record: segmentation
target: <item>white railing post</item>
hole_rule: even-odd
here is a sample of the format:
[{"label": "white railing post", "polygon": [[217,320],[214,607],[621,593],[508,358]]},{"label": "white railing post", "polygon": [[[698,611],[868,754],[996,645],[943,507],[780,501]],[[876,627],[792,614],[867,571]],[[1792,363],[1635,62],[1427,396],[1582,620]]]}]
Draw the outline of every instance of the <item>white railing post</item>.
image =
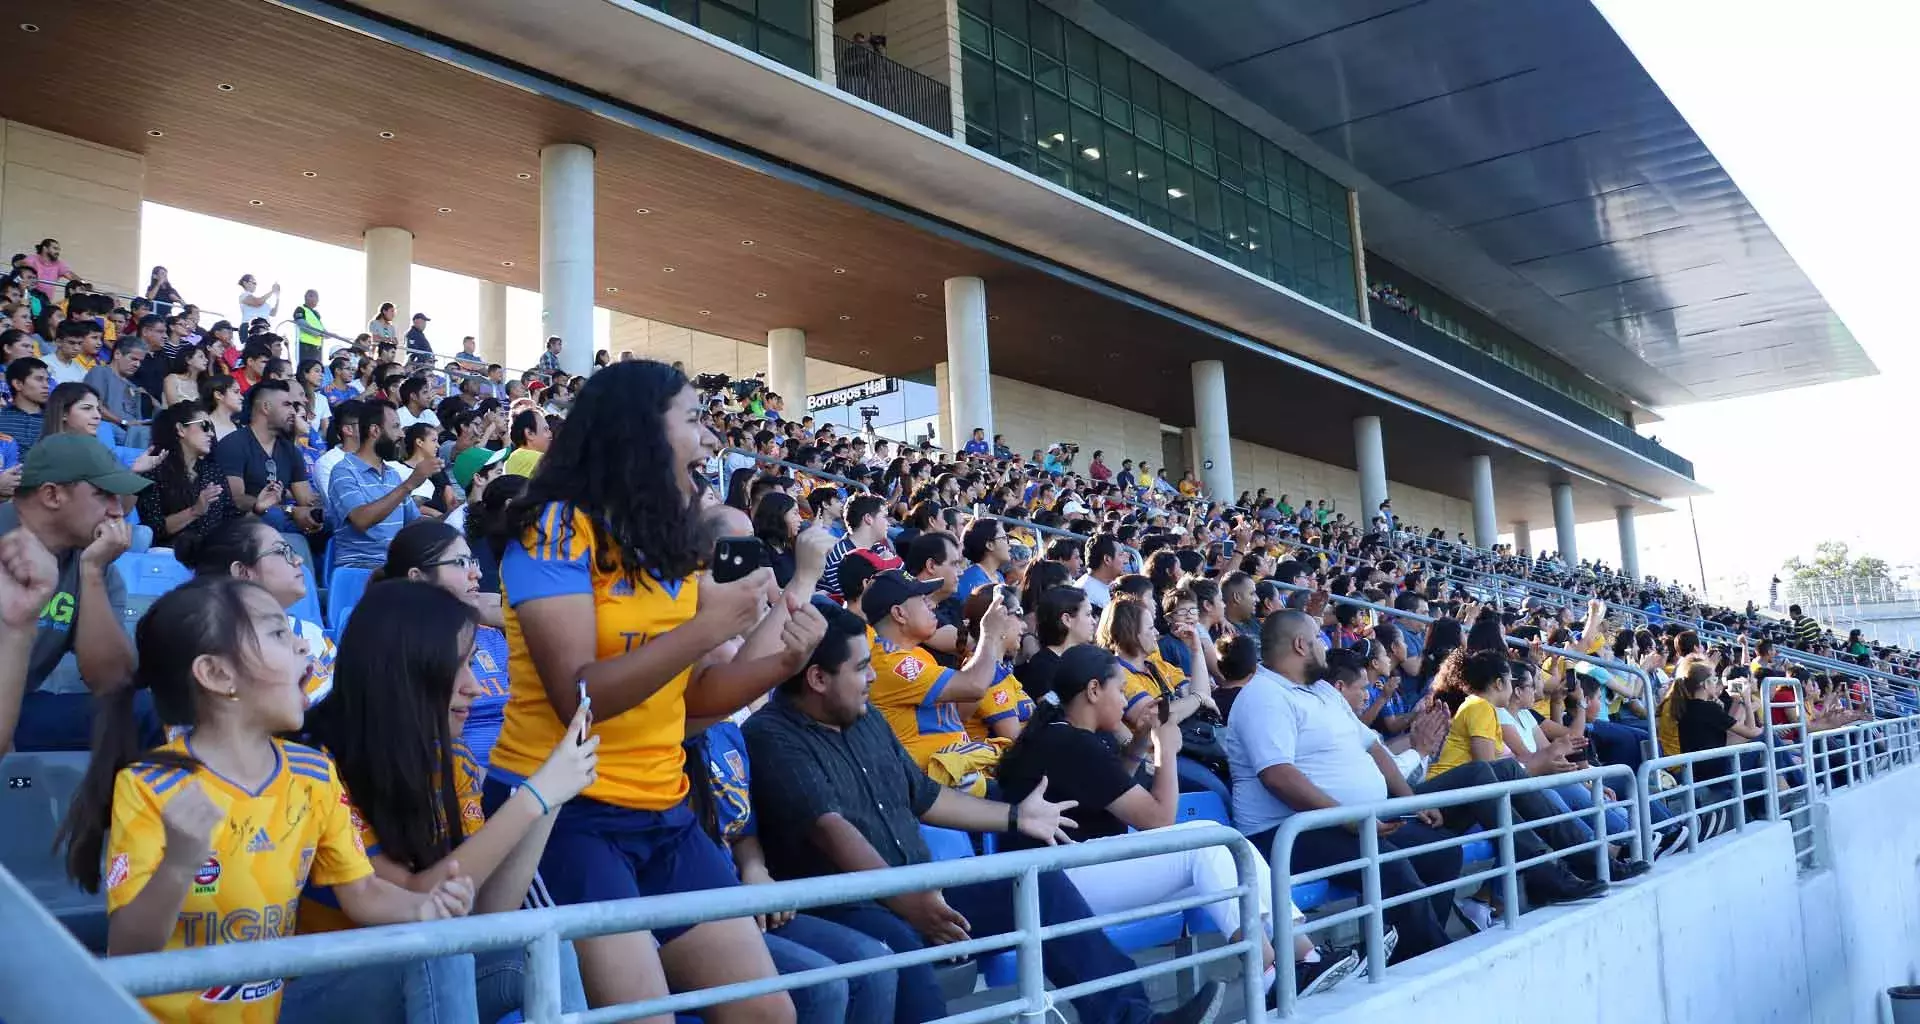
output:
[{"label": "white railing post", "polygon": [[1039,868],[1028,868],[1015,879],[1014,894],[1015,927],[1020,939],[1017,953],[1019,994],[1022,1005],[1021,1018],[1030,1024],[1043,1024],[1047,1016],[1047,998],[1042,956]]}]

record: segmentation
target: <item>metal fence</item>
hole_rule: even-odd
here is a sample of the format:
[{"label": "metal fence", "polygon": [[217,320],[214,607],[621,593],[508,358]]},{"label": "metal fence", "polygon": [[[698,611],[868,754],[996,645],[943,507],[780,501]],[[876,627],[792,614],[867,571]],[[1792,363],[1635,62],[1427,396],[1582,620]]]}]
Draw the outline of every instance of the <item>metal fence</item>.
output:
[{"label": "metal fence", "polygon": [[948,85],[887,58],[868,41],[857,42],[836,35],[835,83],[839,89],[875,105],[906,117],[942,134],[952,134],[952,97]]}]

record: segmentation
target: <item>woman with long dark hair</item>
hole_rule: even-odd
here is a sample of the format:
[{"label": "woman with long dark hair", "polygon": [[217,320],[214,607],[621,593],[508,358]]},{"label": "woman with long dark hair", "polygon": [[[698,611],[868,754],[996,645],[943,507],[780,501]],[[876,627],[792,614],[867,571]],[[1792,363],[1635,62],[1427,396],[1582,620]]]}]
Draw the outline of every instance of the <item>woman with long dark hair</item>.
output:
[{"label": "woman with long dark hair", "polygon": [[503,719],[509,691],[508,654],[499,594],[482,591],[479,563],[465,537],[447,523],[423,519],[404,526],[389,544],[386,563],[375,573],[376,580],[403,579],[433,584],[461,599],[474,613],[475,627],[469,668],[479,692],[473,697],[461,736],[479,764],[486,765]]},{"label": "woman with long dark hair", "polygon": [[754,505],[751,515],[754,536],[766,546],[777,584],[783,588],[791,581],[795,570],[795,544],[803,524],[796,501],[782,491],[768,490]]},{"label": "woman with long dark hair", "polygon": [[751,484],[758,470],[752,465],[734,469],[729,476],[725,494],[724,503],[743,512],[750,512]]},{"label": "woman with long dark hair", "polygon": [[1034,604],[1026,605],[1034,610],[1034,632],[1040,649],[1016,670],[1017,676],[1030,697],[1045,693],[1049,687],[1061,653],[1073,646],[1093,642],[1098,623],[1086,593],[1079,588],[1064,583],[1043,591]]},{"label": "woman with long dark hair", "polygon": [[[295,931],[292,915],[277,918],[269,912],[300,902],[304,884],[328,885],[347,919],[362,926],[463,916],[473,901],[472,881],[453,870],[419,892],[410,891],[376,874],[355,834],[344,789],[327,752],[279,738],[302,727],[305,709],[298,683],[307,669],[306,654],[274,599],[256,585],[221,576],[196,579],[162,596],[143,617],[137,630],[138,670],[132,683],[100,697],[91,761],[61,829],[70,875],[88,891],[106,890],[109,955],[119,956],[282,937]],[[206,1020],[201,991],[149,997],[144,1007],[162,1022]],[[171,737],[162,747],[142,751],[133,710],[138,690],[147,690]],[[268,1021],[278,1018],[281,979],[251,984],[248,1012]],[[247,926],[196,928],[195,923],[224,921]]]},{"label": "woman with long dark hair", "polygon": [[1009,741],[1018,736],[1033,714],[1034,705],[1015,676],[1014,658],[1027,631],[1025,616],[1014,588],[1004,584],[990,584],[976,588],[962,606],[962,625],[968,641],[968,651],[982,642],[983,628],[987,613],[998,595],[1013,625],[1003,635],[1003,648],[997,653],[994,681],[976,702],[963,723],[971,740],[984,741],[994,738]]},{"label": "woman with long dark hair", "polygon": [[[539,768],[489,816],[480,811],[482,768],[458,736],[480,689],[469,672],[476,618],[469,604],[435,585],[395,579],[370,586],[342,634],[334,692],[306,715],[305,734],[313,745],[330,753],[376,874],[406,889],[427,889],[454,873],[464,874],[476,886],[473,913],[505,912],[521,906],[555,822],[555,812],[593,780],[601,739],[589,733],[589,711],[584,705]],[[520,1006],[523,955],[517,950],[416,962],[400,962],[300,978],[289,988],[281,1019],[286,1024],[332,1020],[349,1007],[380,1010],[417,1002],[406,995],[427,976],[434,1012],[407,1011],[404,1020],[494,1021]],[[329,889],[310,886],[301,902],[299,931],[310,934],[352,927]]]},{"label": "woman with long dark hair", "polygon": [[514,502],[526,492],[528,478],[501,473],[488,482],[478,501],[471,503],[463,530],[471,550],[479,563],[480,578],[479,587],[484,592],[496,595],[500,593],[499,565],[506,549],[518,537],[512,527]]},{"label": "woman with long dark hair", "polygon": [[[698,572],[702,555],[694,541],[698,498],[693,471],[715,450],[716,440],[703,423],[697,394],[682,373],[661,362],[616,363],[590,378],[512,511],[513,533],[501,564],[512,691],[485,785],[488,807],[501,805],[561,738],[582,702],[591,702],[604,744],[598,778],[560,813],[540,869],[545,888],[557,904],[573,904],[730,886],[738,881],[722,850],[700,827],[687,805],[683,744],[687,719],[731,715],[790,675],[810,654],[825,625],[801,594],[767,604],[775,593],[770,569],[724,584]],[[590,1004],[604,1006],[689,990],[772,977],[776,971],[754,921],[738,919],[583,940],[577,945]],[[704,1010],[714,1024],[791,1018],[791,1001],[778,993]],[[695,667],[715,649],[743,632],[748,636],[728,663]]]},{"label": "woman with long dark hair", "polygon": [[213,426],[216,443],[240,427],[240,423],[236,419],[244,403],[244,394],[233,377],[224,374],[204,376],[199,383],[200,403],[207,411]]},{"label": "woman with long dark hair", "polygon": [[152,426],[152,447],[163,455],[160,463],[142,474],[154,483],[137,495],[136,506],[142,523],[154,529],[154,545],[172,547],[183,535],[200,533],[216,527],[239,514],[228,494],[226,477],[212,461],[213,424],[205,409],[195,402],[171,405],[157,415]]},{"label": "woman with long dark hair", "polygon": [[[168,360],[168,375],[163,379],[162,396],[164,404],[168,406],[184,403],[197,403],[200,398],[199,382],[207,376],[210,366],[210,358],[205,347],[200,345],[186,345],[178,349]],[[160,358],[160,353],[151,353],[148,358]]]},{"label": "woman with long dark hair", "polygon": [[165,317],[173,314],[175,305],[181,304],[184,300],[170,282],[167,269],[163,266],[154,266],[151,271],[149,283],[145,291],[145,297],[153,302],[153,314]]}]

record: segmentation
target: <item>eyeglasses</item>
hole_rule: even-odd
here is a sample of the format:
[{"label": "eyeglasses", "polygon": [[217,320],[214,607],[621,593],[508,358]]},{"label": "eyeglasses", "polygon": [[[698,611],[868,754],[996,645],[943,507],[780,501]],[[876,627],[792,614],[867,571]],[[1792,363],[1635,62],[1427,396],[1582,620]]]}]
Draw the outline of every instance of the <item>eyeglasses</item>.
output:
[{"label": "eyeglasses", "polygon": [[181,423],[182,428],[193,428],[209,432],[214,431],[214,425],[211,420],[203,419]]},{"label": "eyeglasses", "polygon": [[422,567],[428,569],[451,566],[464,571],[469,571],[479,568],[479,561],[469,554],[468,556],[460,556],[424,563]]},{"label": "eyeglasses", "polygon": [[277,556],[283,559],[291,566],[297,568],[303,565],[303,559],[289,542],[281,540],[263,550],[256,562],[265,560],[269,556]]}]

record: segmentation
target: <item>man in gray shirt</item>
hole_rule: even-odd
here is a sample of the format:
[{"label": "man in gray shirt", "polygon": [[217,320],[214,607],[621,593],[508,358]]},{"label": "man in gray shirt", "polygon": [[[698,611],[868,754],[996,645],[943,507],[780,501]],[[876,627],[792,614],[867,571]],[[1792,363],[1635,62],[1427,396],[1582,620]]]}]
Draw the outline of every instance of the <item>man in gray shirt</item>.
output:
[{"label": "man in gray shirt", "polygon": [[[94,438],[64,433],[43,438],[23,462],[21,486],[13,501],[0,506],[0,536],[21,528],[32,533],[54,557],[58,566],[55,591],[41,612],[30,654],[15,746],[22,750],[85,750],[88,746],[91,699],[131,684],[136,652],[122,624],[126,606],[125,587],[111,563],[129,548],[131,532],[121,507],[121,497],[138,493],[150,482],[126,469]],[[88,693],[55,693],[42,689],[64,656],[72,652]]]},{"label": "man in gray shirt", "polygon": [[87,372],[85,382],[99,394],[102,420],[116,428],[120,444],[126,447],[146,449],[148,440],[147,422],[144,417],[141,393],[134,383],[134,379],[148,352],[147,346],[138,336],[121,338],[115,345],[113,358],[109,363],[95,367]]}]

